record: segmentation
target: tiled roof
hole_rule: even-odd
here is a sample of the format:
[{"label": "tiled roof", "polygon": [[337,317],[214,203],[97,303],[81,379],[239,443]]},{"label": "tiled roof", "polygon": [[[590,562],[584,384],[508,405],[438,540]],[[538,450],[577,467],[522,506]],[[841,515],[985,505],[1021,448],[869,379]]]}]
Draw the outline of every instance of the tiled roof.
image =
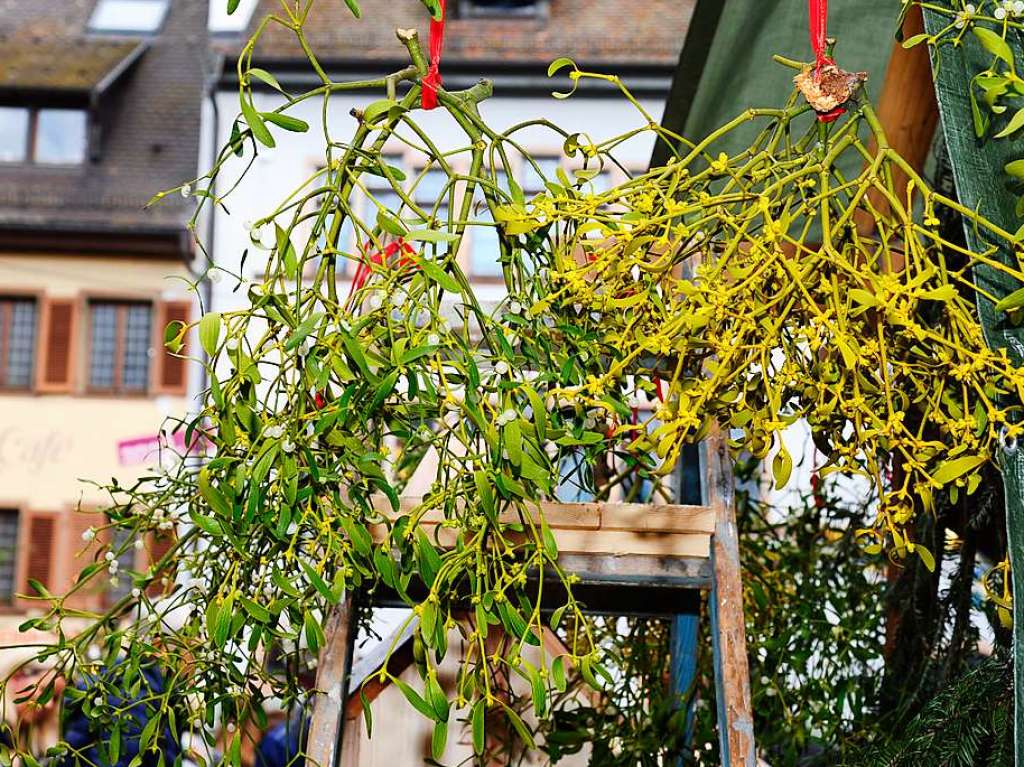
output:
[{"label": "tiled roof", "polygon": [[112,41],[52,38],[42,39],[35,37],[19,38],[3,42],[3,54],[0,58],[0,88],[72,91],[90,91],[144,44],[137,41]]},{"label": "tiled roof", "polygon": [[[451,64],[519,64],[528,63],[545,64],[564,55],[586,63],[675,67],[696,0],[549,0],[547,13],[535,18],[501,17],[459,18],[454,12],[448,22],[445,43],[445,61]],[[420,0],[361,0],[363,19],[355,20],[342,0],[317,0],[304,29],[313,50],[324,62],[401,59],[404,53],[395,38],[395,28],[417,28],[425,45],[429,18]],[[272,23],[262,37],[256,55],[263,60],[286,60],[302,57],[292,31]],[[252,19],[251,29],[267,14],[279,10],[279,0],[262,0]],[[457,0],[449,0],[449,7],[457,7]]]},{"label": "tiled roof", "polygon": [[[175,194],[147,211],[145,204],[157,192],[194,178],[200,164],[200,123],[205,79],[210,73],[206,0],[173,0],[160,32],[143,40],[91,35],[86,28],[96,0],[0,0],[0,93],[4,104],[18,103],[18,89],[10,89],[11,80],[36,89],[33,104],[45,106],[45,93],[52,90],[56,104],[67,87],[86,88],[115,60],[142,43],[146,46],[140,58],[98,101],[99,153],[79,166],[48,167],[0,163],[0,231],[18,232],[22,239],[33,231],[51,235],[55,232],[111,232],[136,236],[150,232],[183,234],[193,205]],[[10,50],[19,50],[19,61],[3,63]],[[53,62],[42,61],[47,56],[57,56]]]}]

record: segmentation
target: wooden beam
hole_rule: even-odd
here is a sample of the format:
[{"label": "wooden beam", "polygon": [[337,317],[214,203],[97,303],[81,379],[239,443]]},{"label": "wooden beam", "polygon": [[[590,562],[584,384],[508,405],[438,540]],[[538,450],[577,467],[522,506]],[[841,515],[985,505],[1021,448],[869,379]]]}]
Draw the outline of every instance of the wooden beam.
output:
[{"label": "wooden beam", "polygon": [[[552,530],[602,530],[653,533],[709,534],[713,532],[715,523],[714,513],[709,507],[675,504],[613,503],[567,503],[545,502],[539,505],[545,520]],[[421,509],[422,499],[415,497],[403,497],[399,499],[399,511],[394,512],[388,499],[382,495],[373,498],[374,509],[390,519],[417,512]],[[429,509],[421,516],[425,524],[440,524],[445,518],[441,509]],[[515,509],[506,509],[499,517],[499,521],[506,524],[521,522],[521,517]],[[532,514],[533,521],[539,521],[539,515]]]},{"label": "wooden beam", "polygon": [[705,442],[704,478],[708,505],[714,510],[716,522],[712,548],[713,581],[711,597],[711,627],[715,664],[719,733],[723,765],[730,767],[755,767],[756,763],[748,661],[747,656],[738,534],[733,503],[733,479],[728,448],[720,432],[716,428]]},{"label": "wooden beam", "polygon": [[321,651],[319,656],[316,686],[318,692],[313,699],[313,710],[306,748],[307,763],[316,767],[341,767],[340,757],[343,742],[344,724],[344,708],[347,695],[347,686],[354,628],[352,599],[347,598],[331,612],[324,628],[327,644]]}]

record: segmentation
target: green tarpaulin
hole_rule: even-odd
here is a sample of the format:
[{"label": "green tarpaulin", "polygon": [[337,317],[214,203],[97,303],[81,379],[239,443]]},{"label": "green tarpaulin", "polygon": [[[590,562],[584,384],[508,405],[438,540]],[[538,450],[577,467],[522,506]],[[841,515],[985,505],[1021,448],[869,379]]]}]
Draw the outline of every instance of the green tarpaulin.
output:
[{"label": "green tarpaulin", "polygon": [[[988,67],[992,59],[969,34],[962,47],[941,47],[936,69],[936,85],[943,131],[953,170],[959,201],[966,206],[977,210],[993,222],[1010,232],[1015,232],[1021,223],[1015,213],[1016,197],[1003,170],[1006,163],[1024,155],[1024,147],[1019,140],[977,140],[968,96],[972,76]],[[1024,444],[1004,451],[1001,460],[1005,490],[1008,534],[1011,568],[1017,574],[1024,572],[1024,449]],[[1015,739],[1016,763],[1021,765],[1024,758],[1024,668],[1022,660],[1024,624],[1024,578],[1015,577],[1013,590],[1015,701]],[[1005,347],[1017,364],[1024,364],[1024,329],[1010,326],[1004,314],[996,312],[992,302],[979,298],[979,310],[988,345],[995,348]],[[973,277],[980,287],[998,297],[1003,297],[1021,286],[991,267],[978,267]],[[925,14],[926,29],[934,35],[948,24],[948,18],[930,11]],[[984,250],[990,243],[981,242],[973,228],[965,227],[967,242],[973,250]],[[1004,248],[999,255],[1004,263],[1016,263],[1015,255]],[[1017,61],[1024,61],[1024,52],[1018,42],[1014,51]]]}]

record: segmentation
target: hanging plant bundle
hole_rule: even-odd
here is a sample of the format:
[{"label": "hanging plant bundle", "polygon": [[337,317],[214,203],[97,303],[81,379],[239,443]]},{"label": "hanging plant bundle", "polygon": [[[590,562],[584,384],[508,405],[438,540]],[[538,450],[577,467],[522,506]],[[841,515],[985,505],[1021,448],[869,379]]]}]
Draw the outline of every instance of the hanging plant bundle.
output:
[{"label": "hanging plant bundle", "polygon": [[[400,32],[411,66],[382,79],[333,84],[309,54],[325,84],[260,113],[250,91],[256,79],[277,88],[273,75],[252,66],[252,51],[267,23],[285,24],[304,42],[300,15],[266,20],[239,61],[242,109],[230,144],[193,193],[219,206],[212,180],[227,173],[234,159],[269,151],[284,131],[310,129],[288,110],[303,101],[339,99],[348,90],[384,90],[389,96],[356,113],[351,136],[331,125],[325,166],[252,226],[253,250],[266,255],[265,277],[247,285],[248,308],[204,316],[197,326],[210,376],[200,415],[180,426],[207,457],[125,487],[113,485],[106,515],[124,546],[177,523],[179,534],[170,552],[146,572],[121,572],[136,589],[80,631],[67,628],[80,614],[39,588],[44,614],[26,626],[62,632],[60,642],[39,652],[59,674],[91,683],[76,695],[85,714],[116,733],[131,725],[105,693],[140,684],[141,669],[156,663],[167,676],[153,724],[140,734],[142,751],[167,727],[202,732],[217,719],[262,722],[265,697],[301,698],[300,664],[324,645],[325,617],[345,596],[387,588],[413,608],[421,688],[394,679],[414,707],[435,721],[435,755],[443,751],[450,723],[465,717],[478,753],[484,750],[484,717],[502,713],[529,746],[532,737],[501,679],[518,674],[539,717],[572,668],[598,688],[605,672],[540,507],[567,480],[565,466],[606,466],[583,481],[599,499],[646,482],[667,498],[661,482],[687,444],[718,427],[729,430],[734,448],[773,458],[776,482],[785,485],[793,464],[778,435],[798,418],[808,421],[827,470],[870,477],[882,499],[876,525],[862,534],[894,557],[932,554],[914,545],[913,521],[940,488],[971,493],[999,444],[1016,439],[1015,413],[1024,375],[983,343],[973,302],[993,298],[971,280],[971,266],[982,262],[1022,279],[1013,237],[934,191],[891,149],[867,102],[858,95],[838,122],[822,123],[797,93],[781,108],[749,110],[698,144],[688,144],[657,125],[616,77],[579,71],[568,59],[555,62],[551,72],[607,81],[641,112],[646,128],[599,143],[536,118],[500,132],[489,127],[476,107],[491,94],[487,83],[436,97],[466,139],[463,148],[442,151],[416,118],[426,66],[415,33]],[[496,234],[507,295],[496,306],[481,304],[455,258],[467,230]],[[672,161],[603,192],[592,183],[623,141],[645,130],[681,149]],[[518,161],[543,175],[518,136],[540,126],[558,137],[576,171],[548,178],[544,191],[527,197],[511,177]],[[992,246],[975,254],[939,235],[941,209],[959,212]],[[456,629],[465,647],[454,695],[444,693],[435,672]],[[387,164],[384,149],[398,144],[420,152],[426,170],[410,178]],[[404,485],[427,455],[436,468],[425,496],[402,503]],[[97,551],[73,592],[107,578],[116,549]],[[541,613],[543,575],[564,582],[569,597],[553,614]],[[757,135],[742,153],[721,154],[716,142],[753,124]],[[539,639],[548,626],[570,638],[568,655],[551,658]],[[421,182],[437,170],[445,180],[428,205]],[[179,350],[189,327],[168,327],[168,347]],[[285,674],[267,671],[266,656],[283,653]],[[360,246],[350,253],[338,235],[350,225]],[[356,276],[343,290],[336,274],[345,262]],[[639,401],[657,403],[650,417],[636,416]],[[238,762],[238,733],[226,755]],[[857,173],[839,171],[852,155]]]}]

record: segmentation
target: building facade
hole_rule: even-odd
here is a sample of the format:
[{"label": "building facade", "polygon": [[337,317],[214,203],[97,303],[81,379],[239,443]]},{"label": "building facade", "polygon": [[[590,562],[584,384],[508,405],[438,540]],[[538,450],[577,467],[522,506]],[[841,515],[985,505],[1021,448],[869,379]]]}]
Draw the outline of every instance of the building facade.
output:
[{"label": "building facade", "polygon": [[[176,194],[147,209],[152,195],[195,177],[199,163],[201,105],[208,72],[207,7],[201,0],[37,0],[0,3],[0,173],[0,612],[17,613],[33,606],[16,595],[30,593],[30,578],[55,592],[65,591],[90,555],[82,539],[84,530],[104,523],[93,511],[106,500],[89,481],[130,483],[182,442],[165,420],[186,414],[189,365],[163,351],[163,328],[172,320],[188,321],[195,313],[190,285],[194,246],[187,225],[194,202]],[[80,606],[99,607],[132,584],[125,579],[77,599]],[[162,542],[152,541],[122,565],[141,568]]]}]

